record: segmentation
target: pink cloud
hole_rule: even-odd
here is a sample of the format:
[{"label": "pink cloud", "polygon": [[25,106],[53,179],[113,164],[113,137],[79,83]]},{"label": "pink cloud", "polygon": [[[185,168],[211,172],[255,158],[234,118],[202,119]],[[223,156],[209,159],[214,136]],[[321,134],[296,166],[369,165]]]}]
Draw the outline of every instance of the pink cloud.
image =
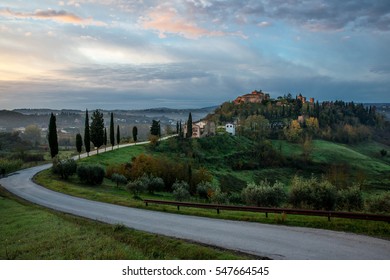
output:
[{"label": "pink cloud", "polygon": [[227,34],[222,31],[213,31],[200,27],[195,23],[186,18],[181,17],[176,10],[171,8],[172,9],[157,9],[150,12],[146,17],[141,20],[143,28],[148,29],[154,30],[158,32],[160,38],[165,38],[167,33],[177,34],[186,38],[192,39],[196,39],[200,37],[207,36],[213,37],[216,36],[223,36]]},{"label": "pink cloud", "polygon": [[38,10],[33,13],[24,13],[11,11],[10,9],[4,9],[0,11],[0,16],[8,17],[21,18],[26,18],[44,20],[51,20],[63,23],[67,23],[81,25],[90,25],[103,26],[107,24],[99,21],[95,21],[91,18],[84,19],[74,14],[67,12],[63,10],[58,11],[49,9],[50,10]]}]

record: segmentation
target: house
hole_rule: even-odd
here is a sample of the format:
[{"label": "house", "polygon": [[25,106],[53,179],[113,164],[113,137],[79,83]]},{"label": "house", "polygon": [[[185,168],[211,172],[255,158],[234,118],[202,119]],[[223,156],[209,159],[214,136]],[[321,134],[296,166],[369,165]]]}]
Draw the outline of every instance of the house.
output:
[{"label": "house", "polygon": [[235,136],[235,125],[231,123],[227,123],[225,126],[225,131],[230,134],[230,135]]},{"label": "house", "polygon": [[235,104],[248,103],[260,103],[264,101],[264,100],[268,100],[270,99],[270,95],[266,93],[263,93],[261,90],[259,91],[256,90],[252,92],[253,93],[243,95],[236,98],[234,101]]},{"label": "house", "polygon": [[[214,122],[203,120],[197,122],[193,122],[192,127],[192,138],[199,138],[203,137],[212,136],[216,134],[216,127]],[[185,136],[187,132],[187,124],[185,124],[183,130]]]}]

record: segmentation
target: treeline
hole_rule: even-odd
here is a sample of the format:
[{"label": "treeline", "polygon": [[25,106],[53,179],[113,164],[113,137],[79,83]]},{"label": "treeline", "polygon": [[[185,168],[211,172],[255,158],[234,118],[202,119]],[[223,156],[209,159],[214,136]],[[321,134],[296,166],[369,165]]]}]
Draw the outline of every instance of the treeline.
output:
[{"label": "treeline", "polygon": [[239,126],[237,130],[239,134],[250,138],[256,140],[260,138],[283,139],[294,142],[299,140],[303,142],[306,137],[311,137],[335,141],[343,143],[355,143],[364,141],[376,136],[376,133],[387,134],[383,130],[390,127],[383,115],[377,113],[375,106],[366,106],[352,102],[337,101],[331,102],[307,102],[303,103],[301,98],[293,98],[289,95],[273,100],[266,100],[261,103],[246,103],[236,104],[233,102],[226,102],[216,109],[214,113],[207,116],[207,120],[212,120],[220,124],[228,122],[234,122]]}]

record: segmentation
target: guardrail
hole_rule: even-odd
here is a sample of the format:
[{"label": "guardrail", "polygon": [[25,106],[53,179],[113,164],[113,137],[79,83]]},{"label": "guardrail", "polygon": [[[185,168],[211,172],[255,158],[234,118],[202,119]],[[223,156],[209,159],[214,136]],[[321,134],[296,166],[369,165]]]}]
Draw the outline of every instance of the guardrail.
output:
[{"label": "guardrail", "polygon": [[328,218],[328,221],[330,221],[332,217],[352,219],[368,220],[375,221],[381,221],[390,222],[390,215],[372,214],[365,213],[343,212],[332,211],[314,210],[293,209],[289,208],[274,208],[264,207],[242,206],[227,205],[215,204],[193,203],[185,202],[169,201],[159,200],[145,199],[144,202],[147,207],[149,203],[154,204],[159,204],[177,206],[178,211],[182,207],[203,208],[210,209],[214,209],[219,214],[221,210],[239,211],[254,212],[258,212],[265,213],[266,217],[268,217],[268,213],[289,214],[297,215],[314,216],[323,216]]}]

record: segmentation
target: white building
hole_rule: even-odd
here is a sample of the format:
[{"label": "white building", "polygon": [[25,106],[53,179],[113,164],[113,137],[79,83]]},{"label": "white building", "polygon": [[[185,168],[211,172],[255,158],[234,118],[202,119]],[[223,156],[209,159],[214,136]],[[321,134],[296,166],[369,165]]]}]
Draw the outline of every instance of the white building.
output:
[{"label": "white building", "polygon": [[225,131],[230,134],[230,135],[235,136],[235,125],[231,123],[227,123],[225,126]]}]

